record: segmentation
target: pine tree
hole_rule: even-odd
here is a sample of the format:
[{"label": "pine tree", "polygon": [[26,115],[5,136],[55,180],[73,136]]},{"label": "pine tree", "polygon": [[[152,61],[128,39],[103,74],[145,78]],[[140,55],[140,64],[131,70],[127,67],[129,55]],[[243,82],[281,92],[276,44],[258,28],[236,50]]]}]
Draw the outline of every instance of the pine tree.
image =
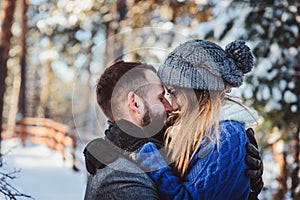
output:
[{"label": "pine tree", "polygon": [[[253,4],[254,11],[250,12],[246,19],[245,24],[248,31],[247,40],[251,40],[257,42],[254,48],[254,54],[257,59],[258,66],[256,72],[253,76],[247,79],[259,84],[254,85],[254,103],[259,106],[261,111],[271,122],[272,127],[277,127],[283,132],[282,137],[286,139],[287,145],[291,144],[293,148],[287,149],[287,153],[293,155],[294,162],[289,164],[288,176],[292,179],[291,189],[293,199],[298,199],[300,194],[296,190],[299,185],[299,180],[298,176],[299,170],[299,154],[300,114],[300,56],[299,52],[300,48],[300,39],[299,35],[300,25],[300,5],[299,1],[295,1],[291,4],[286,1],[275,1],[270,4],[265,3],[259,4]],[[265,73],[259,73],[259,70],[263,70]]]},{"label": "pine tree", "polygon": [[[299,199],[299,162],[300,106],[300,56],[299,52],[300,48],[300,38],[299,34],[300,26],[300,5],[299,1],[289,1],[272,0],[260,2],[256,1],[243,1],[233,0],[229,6],[216,14],[214,19],[205,26],[209,28],[204,35],[204,37],[222,41],[241,39],[246,41],[252,49],[256,60],[256,65],[253,73],[245,79],[247,83],[243,90],[243,97],[249,100],[263,118],[264,122],[261,129],[265,134],[261,135],[260,142],[262,145],[266,145],[274,130],[278,129],[281,134],[277,140],[283,140],[286,146],[292,145],[292,148],[284,148],[284,154],[291,155],[294,159],[292,163],[287,163],[287,179],[292,181],[289,189],[294,199]],[[221,27],[211,26],[218,21],[222,21],[225,26]],[[279,194],[283,199],[286,194],[283,190],[283,194]],[[288,185],[284,179],[282,185]]]}]

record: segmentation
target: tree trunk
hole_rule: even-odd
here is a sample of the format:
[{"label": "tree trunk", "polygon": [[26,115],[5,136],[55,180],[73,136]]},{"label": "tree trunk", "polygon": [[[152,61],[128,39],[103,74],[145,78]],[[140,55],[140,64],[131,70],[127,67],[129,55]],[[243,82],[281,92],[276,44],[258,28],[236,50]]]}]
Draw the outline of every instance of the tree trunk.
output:
[{"label": "tree trunk", "polygon": [[119,0],[112,3],[111,15],[111,19],[106,25],[106,36],[107,40],[106,45],[106,53],[104,65],[105,66],[109,65],[108,64],[113,62],[121,58],[122,58],[123,46],[122,39],[122,35],[118,34],[119,30],[120,22],[124,19],[125,19],[127,11],[126,1],[124,0]]},{"label": "tree trunk", "polygon": [[84,87],[85,87],[84,91],[85,95],[84,95],[82,103],[84,104],[84,108],[82,113],[84,114],[85,118],[82,124],[82,125],[87,132],[89,133],[93,133],[94,129],[93,122],[92,114],[93,116],[93,105],[91,101],[91,100],[94,95],[92,94],[91,93],[92,89],[91,88],[91,80],[92,76],[91,67],[92,58],[93,40],[96,33],[96,29],[92,31],[92,36],[88,47],[87,50],[87,59],[85,68],[87,69],[88,75],[87,81]]},{"label": "tree trunk", "polygon": [[300,125],[300,121],[297,129],[294,134],[293,138],[294,148],[294,160],[295,166],[292,166],[292,172],[291,176],[292,180],[292,187],[291,185],[292,195],[293,199],[298,199],[300,198],[300,194],[298,190],[297,192],[297,188],[299,184],[299,176],[298,178],[299,170],[299,142]]},{"label": "tree trunk", "polygon": [[18,110],[18,106],[20,89],[20,79],[19,74],[15,74],[13,80],[13,84],[10,97],[10,101],[8,117],[7,121],[7,125],[6,134],[9,136],[13,136],[16,123],[16,118]]},{"label": "tree trunk", "polygon": [[26,104],[26,117],[37,117],[38,106],[40,103],[40,94],[39,90],[36,85],[40,80],[39,73],[38,75],[38,70],[36,66],[30,66],[32,67],[28,68],[26,75],[27,82],[27,86],[28,88],[26,92],[27,101]]},{"label": "tree trunk", "polygon": [[278,165],[280,169],[280,173],[278,177],[277,178],[279,185],[278,191],[276,195],[277,198],[280,199],[285,199],[285,197],[287,190],[287,167],[286,156],[286,152],[285,145],[283,140],[280,140],[275,143],[272,146],[275,159],[275,160]]},{"label": "tree trunk", "polygon": [[[300,130],[300,117],[298,113],[298,119],[297,118],[298,124],[297,130],[293,133],[293,142],[294,156],[293,154],[294,160],[294,166],[292,166],[292,172],[291,176],[292,180],[291,191],[292,189],[292,195],[293,199],[298,199],[300,198],[300,194],[298,190],[297,192],[297,188],[299,185],[299,176],[298,178],[299,170],[299,156],[300,146],[299,148],[300,142],[299,138]],[[298,112],[299,112],[300,108],[300,66],[295,66],[294,68],[296,73],[294,74],[296,75],[295,79],[295,83],[296,87],[295,88],[295,94],[296,94],[298,99],[297,102],[298,102],[297,105]]]},{"label": "tree trunk", "polygon": [[5,79],[7,75],[7,61],[9,56],[10,40],[12,36],[12,34],[11,29],[14,17],[14,12],[16,4],[14,3],[17,1],[11,0],[2,0],[1,3],[2,8],[3,6],[3,10],[1,13],[1,20],[2,24],[0,36],[0,155],[1,157],[1,153],[2,131],[2,126],[3,120],[2,116],[3,110],[4,100],[4,96],[6,88]]},{"label": "tree trunk", "polygon": [[51,71],[51,61],[49,60],[47,60],[43,68],[43,71],[41,79],[41,84],[40,99],[40,103],[37,115],[38,115],[38,117],[46,118],[49,117],[48,103],[49,95],[49,75]]},{"label": "tree trunk", "polygon": [[21,72],[21,82],[19,100],[19,112],[23,118],[24,117],[26,116],[26,51],[27,47],[26,43],[27,27],[27,17],[26,15],[28,6],[26,2],[26,0],[22,0],[23,7],[22,8],[22,18],[21,16],[22,22],[22,26],[21,45],[21,54],[20,58]]}]

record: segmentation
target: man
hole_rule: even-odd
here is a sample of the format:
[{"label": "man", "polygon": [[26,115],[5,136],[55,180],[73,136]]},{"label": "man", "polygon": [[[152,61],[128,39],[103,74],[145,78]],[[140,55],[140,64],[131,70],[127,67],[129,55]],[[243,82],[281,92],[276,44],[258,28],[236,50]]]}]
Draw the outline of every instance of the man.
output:
[{"label": "man", "polygon": [[[109,127],[105,132],[105,138],[99,138],[90,142],[85,149],[86,163],[87,170],[92,174],[89,178],[87,185],[85,197],[86,200],[95,199],[159,199],[156,187],[150,178],[139,168],[134,159],[137,151],[146,143],[150,141],[154,142],[158,147],[163,148],[162,139],[162,134],[165,130],[166,112],[170,112],[174,109],[164,97],[164,90],[154,68],[149,65],[136,62],[126,62],[120,61],[115,63],[106,69],[99,80],[97,86],[97,101],[103,112],[110,119]],[[254,170],[263,166],[260,163],[260,158],[254,146],[254,151],[250,152],[251,156],[246,157],[250,167],[255,171],[249,171],[250,173],[262,173],[262,169]],[[256,187],[255,198],[261,189]],[[248,146],[253,149],[253,144]]]},{"label": "man", "polygon": [[[170,111],[173,109],[164,97],[164,90],[154,68],[152,66],[136,62],[126,62],[120,61],[115,63],[106,69],[99,80],[97,86],[97,101],[105,115],[111,120],[109,128],[105,131],[106,137],[106,141],[98,140],[89,144],[86,149],[91,150],[98,148],[101,144],[101,149],[91,155],[88,154],[90,159],[94,157],[104,163],[102,170],[95,170],[93,162],[87,159],[87,170],[96,175],[89,177],[85,197],[86,200],[93,199],[159,199],[157,194],[156,187],[148,176],[132,161],[128,158],[134,156],[134,152],[144,143],[150,140],[161,143],[153,137],[150,137],[152,133],[157,132],[164,127],[163,121],[166,117],[165,110]],[[101,166],[96,167],[101,169]]]}]

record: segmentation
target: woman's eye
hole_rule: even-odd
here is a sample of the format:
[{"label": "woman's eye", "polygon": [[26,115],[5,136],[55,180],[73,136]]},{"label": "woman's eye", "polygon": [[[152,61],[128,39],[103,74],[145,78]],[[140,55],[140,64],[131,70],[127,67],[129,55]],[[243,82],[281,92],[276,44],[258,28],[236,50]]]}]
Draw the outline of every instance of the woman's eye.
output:
[{"label": "woman's eye", "polygon": [[176,90],[172,88],[173,89],[169,89],[168,92],[169,93],[175,96],[177,95],[177,94]]}]

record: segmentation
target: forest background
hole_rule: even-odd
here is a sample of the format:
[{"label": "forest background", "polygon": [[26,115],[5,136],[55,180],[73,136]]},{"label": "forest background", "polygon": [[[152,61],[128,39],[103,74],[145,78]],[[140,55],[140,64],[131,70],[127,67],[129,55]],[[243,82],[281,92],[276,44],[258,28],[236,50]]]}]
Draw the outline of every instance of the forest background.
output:
[{"label": "forest background", "polygon": [[[266,170],[271,170],[270,177],[263,178],[276,181],[265,185],[263,193],[272,199],[300,199],[299,170],[300,97],[300,39],[299,35],[300,23],[300,1],[274,0],[259,1],[249,0],[198,0],[194,1],[174,0],[163,1],[157,0],[47,0],[0,0],[0,114],[0,133],[13,134],[14,127],[23,117],[32,117],[49,118],[67,125],[73,129],[78,136],[78,143],[82,146],[92,138],[101,135],[106,126],[106,120],[96,104],[95,97],[95,83],[104,68],[115,59],[134,60],[150,63],[157,67],[174,47],[192,38],[213,40],[223,47],[229,42],[239,39],[245,40],[252,50],[255,57],[255,68],[246,79],[246,83],[232,93],[243,98],[246,104],[258,110],[260,116],[259,123],[255,130]],[[270,155],[276,163],[276,167],[267,165]],[[1,154],[1,143],[4,139],[0,136],[0,156]]]}]

